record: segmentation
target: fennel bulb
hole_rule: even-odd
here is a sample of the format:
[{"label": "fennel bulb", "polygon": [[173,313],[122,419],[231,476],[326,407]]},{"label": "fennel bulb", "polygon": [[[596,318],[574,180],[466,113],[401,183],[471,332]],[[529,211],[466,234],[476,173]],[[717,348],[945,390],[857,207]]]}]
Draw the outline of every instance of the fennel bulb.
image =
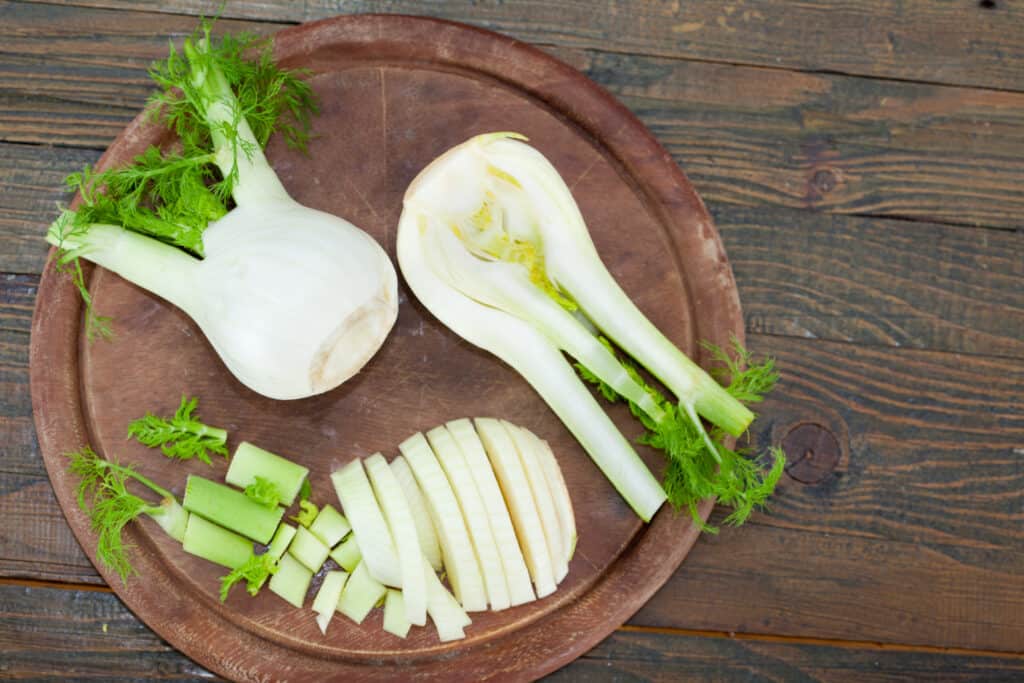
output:
[{"label": "fennel bulb", "polygon": [[[184,58],[175,52],[153,75],[166,91],[157,97],[166,121],[178,133],[186,152],[176,156],[151,148],[131,166],[94,175],[89,169],[69,181],[83,193],[83,205],[78,212],[65,212],[50,228],[47,239],[60,249],[62,263],[83,256],[180,307],[198,324],[230,371],[246,386],[273,399],[299,399],[331,390],[359,371],[380,347],[397,318],[397,276],[386,253],[370,236],[342,218],[304,206],[290,197],[261,150],[282,113],[312,97],[305,83],[263,61],[253,67],[243,61],[237,41],[211,47],[206,26],[205,36],[185,43]],[[291,101],[283,88],[267,90],[261,98],[251,95],[268,71],[292,87]],[[92,305],[78,269],[76,282],[86,301],[88,331],[95,329]],[[212,165],[218,168],[222,181],[208,187]],[[303,139],[305,132],[285,127],[286,135]],[[234,199],[234,209],[224,206],[228,196]],[[228,83],[226,72],[240,83]]]},{"label": "fennel bulb", "polygon": [[[648,430],[643,442],[662,448],[670,458],[665,481],[675,507],[688,507],[700,525],[695,504],[714,494],[738,509],[730,521],[742,522],[754,506],[763,503],[781,472],[781,459],[762,481],[757,467],[721,442],[726,434],[740,435],[755,416],[738,398],[755,402],[775,381],[771,362],[740,372],[737,364],[730,388],[719,384],[671,343],[633,304],[602,263],[573,196],[553,165],[515,133],[479,135],[441,155],[419,174],[407,190],[397,236],[397,255],[404,277],[423,304],[452,331],[510,364],[538,391],[638,515],[648,521],[668,495],[578,378],[562,352],[572,355],[585,378],[598,384],[607,398],[624,397]],[[679,403],[668,402],[640,376],[629,361],[619,360],[606,335],[668,387]],[[701,416],[715,425],[710,434],[705,430]]]}]

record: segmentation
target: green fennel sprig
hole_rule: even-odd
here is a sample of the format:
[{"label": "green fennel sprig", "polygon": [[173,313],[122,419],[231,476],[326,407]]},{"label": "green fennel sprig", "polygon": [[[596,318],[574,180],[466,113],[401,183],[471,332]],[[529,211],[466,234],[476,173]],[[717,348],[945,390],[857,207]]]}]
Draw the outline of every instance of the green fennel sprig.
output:
[{"label": "green fennel sprig", "polygon": [[236,584],[245,581],[247,587],[247,591],[251,596],[255,596],[268,578],[277,572],[278,566],[267,553],[260,555],[252,554],[246,563],[221,578],[219,597],[221,602],[226,601],[232,587]]},{"label": "green fennel sprig", "polygon": [[281,495],[279,490],[275,483],[257,474],[254,482],[245,487],[244,494],[253,501],[270,508],[276,507],[281,502]]},{"label": "green fennel sprig", "polygon": [[[634,364],[619,355],[619,360],[626,371],[654,400],[664,412],[664,418],[657,422],[635,403],[628,401],[631,412],[646,429],[637,442],[663,451],[668,461],[662,483],[669,503],[677,510],[686,509],[696,524],[704,531],[717,534],[717,528],[704,522],[699,516],[698,506],[701,501],[714,497],[718,503],[732,509],[724,523],[736,526],[743,524],[754,510],[765,505],[784,471],[785,455],[779,447],[770,449],[771,467],[766,471],[747,449],[725,446],[727,434],[715,426],[705,435],[689,415],[643,378]],[[720,347],[707,343],[702,344],[722,366],[710,374],[723,383],[728,393],[746,405],[759,402],[775,387],[778,377],[772,357],[755,363],[751,354],[734,337],[731,344],[736,358]],[[584,380],[595,385],[602,396],[613,403],[623,397],[613,388],[577,362],[576,369]],[[614,352],[612,343],[600,336],[601,343]]]},{"label": "green fennel sprig", "polygon": [[[247,124],[261,149],[273,134],[278,132],[289,146],[304,151],[309,140],[312,118],[319,106],[303,71],[278,68],[273,59],[270,40],[247,34],[212,37],[212,24],[204,19],[180,51],[172,44],[167,58],[154,63],[148,73],[160,90],[149,98],[148,117],[174,132],[178,138],[170,150],[151,146],[125,166],[99,171],[88,165],[64,179],[69,191],[80,193],[81,203],[74,211],[64,210],[58,220],[64,224],[56,238],[59,268],[69,273],[84,302],[87,338],[112,337],[110,318],[97,315],[78,258],[79,254],[64,248],[64,240],[88,230],[93,224],[114,225],[153,237],[200,257],[204,255],[202,236],[208,225],[225,215],[232,206],[231,195],[238,178],[238,159],[256,151],[250,137],[238,134],[240,127]],[[218,69],[235,96],[230,118],[212,128],[205,116],[206,110],[222,101],[203,86],[207,76]],[[226,146],[235,162],[226,174],[217,165],[218,153]]]},{"label": "green fennel sprig", "polygon": [[145,416],[134,421],[128,427],[128,437],[134,437],[143,444],[151,448],[160,447],[163,454],[169,458],[187,460],[196,457],[207,465],[211,465],[210,452],[228,458],[228,451],[225,445],[227,434],[225,430],[206,425],[193,415],[199,399],[182,396],[180,404],[174,415],[168,419],[162,418],[147,412]]},{"label": "green fennel sprig", "polygon": [[[169,506],[178,504],[173,494],[137,472],[131,467],[104,460],[88,445],[78,451],[65,454],[70,460],[69,470],[80,479],[76,492],[78,505],[89,517],[92,529],[98,536],[96,554],[99,560],[117,572],[123,582],[127,582],[128,577],[136,572],[127,557],[127,550],[131,547],[124,542],[122,535],[125,525],[144,514],[158,516],[166,513]],[[154,505],[128,491],[126,486],[130,480],[136,481],[163,498],[163,504]]]}]

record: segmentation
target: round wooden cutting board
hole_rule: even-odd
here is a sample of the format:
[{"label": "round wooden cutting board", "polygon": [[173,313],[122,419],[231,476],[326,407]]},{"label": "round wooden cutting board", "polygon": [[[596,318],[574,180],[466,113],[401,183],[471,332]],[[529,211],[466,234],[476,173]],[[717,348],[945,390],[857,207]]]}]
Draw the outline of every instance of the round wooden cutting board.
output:
[{"label": "round wooden cutting board", "polygon": [[[88,344],[82,335],[80,299],[69,281],[48,265],[40,287],[32,334],[31,369],[33,405],[42,453],[59,501],[77,538],[95,563],[95,538],[74,500],[74,486],[62,454],[90,444],[106,457],[128,463],[180,496],[189,472],[222,479],[227,463],[173,462],[125,437],[127,424],[147,410],[169,415],[183,394],[199,396],[203,421],[229,429],[231,447],[245,439],[310,467],[314,502],[337,504],[328,476],[336,466],[379,450],[390,458],[408,435],[463,416],[500,416],[527,427],[551,443],[568,481],[579,529],[579,542],[568,576],[554,596],[500,613],[475,613],[465,640],[441,645],[432,627],[414,629],[405,641],[384,633],[379,609],[359,627],[339,615],[323,637],[308,609],[296,610],[266,590],[254,599],[238,588],[223,605],[217,599],[219,568],[187,554],[147,519],[128,528],[138,574],[124,584],[100,563],[97,569],[135,614],[173,645],[208,668],[233,679],[314,681],[411,678],[449,680],[531,679],[552,671],[585,652],[635,613],[677,568],[698,536],[687,517],[663,508],[648,526],[638,520],[555,416],[514,370],[456,337],[429,314],[400,282],[400,314],[395,328],[380,351],[357,377],[323,396],[292,402],[271,401],[245,389],[228,373],[197,326],[179,310],[103,269],[91,270],[89,283],[99,313],[114,317],[115,340]],[[322,105],[308,157],[272,140],[267,154],[288,190],[302,203],[343,216],[371,233],[394,259],[395,230],[405,187],[432,158],[473,135],[498,130],[523,132],[555,164],[576,196],[604,261],[639,307],[686,352],[699,355],[699,339],[721,344],[743,333],[735,281],[706,209],[670,157],[633,115],[579,72],[524,44],[486,31],[434,20],[395,16],[351,16],[305,25],[277,33],[274,53],[284,66],[308,69]],[[118,165],[168,135],[138,119],[109,147],[99,166]],[[641,430],[622,405],[608,410],[628,438]],[[657,453],[639,450],[658,475],[662,469]]]}]

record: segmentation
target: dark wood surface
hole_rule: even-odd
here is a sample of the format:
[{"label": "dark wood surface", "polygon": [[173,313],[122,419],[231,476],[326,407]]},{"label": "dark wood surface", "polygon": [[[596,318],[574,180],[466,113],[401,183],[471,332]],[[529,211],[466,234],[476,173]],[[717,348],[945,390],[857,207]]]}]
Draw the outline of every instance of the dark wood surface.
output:
[{"label": "dark wood surface", "polygon": [[[612,92],[646,123],[688,174],[716,219],[737,278],[752,350],[778,355],[785,379],[752,432],[757,444],[785,442],[794,461],[770,512],[716,538],[703,537],[671,580],[620,632],[554,676],[563,679],[864,680],[1020,680],[1024,657],[1024,238],[1019,216],[1024,165],[1024,19],[1016,2],[846,2],[838,12],[826,2],[623,2],[300,3],[228,2],[232,26],[270,32],[285,24],[350,11],[425,12],[502,31],[533,43],[575,66]],[[67,528],[46,476],[32,423],[28,383],[28,329],[46,250],[39,236],[53,215],[63,175],[98,156],[139,109],[148,91],[144,67],[165,49],[167,34],[182,36],[211,2],[132,3],[96,0],[54,4],[0,3],[0,510],[0,657],[0,677],[123,680],[206,678],[208,674],[153,636],[107,590]]]}]

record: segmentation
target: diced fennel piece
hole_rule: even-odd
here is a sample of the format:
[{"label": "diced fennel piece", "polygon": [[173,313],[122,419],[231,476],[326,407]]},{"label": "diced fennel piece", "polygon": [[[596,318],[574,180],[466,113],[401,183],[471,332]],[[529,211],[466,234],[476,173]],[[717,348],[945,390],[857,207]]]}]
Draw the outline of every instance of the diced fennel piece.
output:
[{"label": "diced fennel piece", "polygon": [[405,603],[403,596],[403,592],[393,589],[388,589],[385,600],[383,623],[383,630],[404,639],[407,635],[411,627],[411,623],[407,618]]},{"label": "diced fennel piece", "polygon": [[189,512],[197,514],[226,528],[248,537],[265,545],[270,541],[284,514],[284,508],[278,506],[268,508],[250,499],[240,491],[195,475],[188,475],[183,505]]},{"label": "diced fennel piece", "polygon": [[508,608],[511,604],[507,582],[484,505],[460,447],[445,426],[439,426],[427,432],[426,437],[443,469],[456,496],[469,532],[484,581],[491,610],[498,611]]},{"label": "diced fennel piece", "polygon": [[329,557],[348,572],[352,572],[361,561],[362,557],[359,547],[354,534],[351,534],[329,554]]},{"label": "diced fennel piece", "polygon": [[452,287],[438,271],[444,265],[430,255],[430,242],[423,240],[423,232],[431,228],[430,205],[424,206],[425,201],[431,199],[427,182],[418,178],[407,192],[398,231],[397,254],[405,279],[420,302],[448,327],[464,339],[494,354],[515,369],[527,380],[565,424],[620,494],[642,519],[648,521],[666,499],[664,491],[628,441],[619,431],[557,347],[541,333],[519,318],[479,303]]},{"label": "diced fennel piece", "polygon": [[267,554],[275,561],[281,558],[292,542],[297,532],[296,528],[286,523],[282,522],[279,526],[267,550]]},{"label": "diced fennel piece", "polygon": [[256,482],[256,477],[261,477],[275,485],[280,496],[280,503],[288,507],[292,504],[309,472],[307,468],[247,442],[243,442],[237,447],[224,479],[227,483],[242,489]]},{"label": "diced fennel piece", "polygon": [[555,505],[562,537],[562,546],[567,564],[571,560],[577,543],[577,533],[574,513],[568,488],[560,467],[549,444],[532,432],[523,427],[523,432],[534,442],[536,455],[544,472]]},{"label": "diced fennel piece", "polygon": [[423,560],[413,519],[400,485],[384,457],[378,452],[364,461],[365,469],[384,515],[396,547],[401,571],[403,601],[407,622],[421,626],[426,624],[426,593]]},{"label": "diced fennel piece", "polygon": [[391,534],[360,459],[356,458],[340,469],[332,473],[331,479],[345,514],[351,526],[362,557],[362,561],[371,575],[380,582],[396,587],[401,587],[401,572],[398,557]]},{"label": "diced fennel piece", "polygon": [[436,457],[423,434],[417,433],[400,444],[399,449],[409,464],[426,499],[440,542],[446,570],[456,596],[466,612],[487,610],[487,596],[480,570],[458,502]]},{"label": "diced fennel piece", "polygon": [[434,624],[441,642],[445,642],[465,638],[463,628],[471,624],[471,619],[455,598],[443,585],[428,564],[424,560],[427,583],[427,610],[431,620]]},{"label": "diced fennel piece", "polygon": [[336,611],[343,588],[349,575],[342,571],[331,571],[326,574],[319,590],[314,600],[312,608],[317,615],[316,620],[321,632],[325,633],[331,619]]},{"label": "diced fennel piece", "polygon": [[386,593],[387,587],[371,576],[365,562],[361,562],[356,567],[346,582],[338,604],[337,610],[358,624],[362,622],[370,611]]},{"label": "diced fennel piece", "polygon": [[517,535],[536,590],[537,597],[542,598],[554,592],[556,585],[551,557],[542,523],[532,491],[514,442],[502,423],[495,419],[487,418],[475,418],[475,425],[496,475],[512,517]]},{"label": "diced fennel piece", "polygon": [[543,469],[535,452],[535,445],[521,428],[502,419],[502,424],[511,437],[517,451],[532,492],[547,543],[556,585],[567,575],[568,571],[566,556],[562,546],[562,536],[554,500]]},{"label": "diced fennel piece", "polygon": [[169,536],[178,542],[182,542],[187,525],[189,514],[174,498],[164,498],[160,504],[160,511],[148,514]]},{"label": "diced fennel piece", "polygon": [[278,562],[277,571],[272,576],[269,583],[270,590],[289,603],[298,608],[302,607],[312,579],[313,573],[290,554],[286,553]]},{"label": "diced fennel piece", "polygon": [[187,552],[230,569],[235,569],[245,564],[253,553],[253,545],[251,541],[195,514],[190,514],[182,541],[183,549]]},{"label": "diced fennel piece", "polygon": [[288,549],[288,553],[310,570],[315,573],[319,570],[328,557],[330,550],[323,542],[304,527],[299,527],[291,544]]},{"label": "diced fennel piece", "polygon": [[339,570],[328,571],[324,578],[322,584],[314,600],[312,607],[313,611],[320,613],[336,611],[339,603],[341,594],[349,576],[347,572]]},{"label": "diced fennel piece", "polygon": [[427,504],[411,470],[403,456],[399,455],[392,460],[390,466],[401,486],[413,517],[421,550],[434,569],[440,571],[443,567],[442,556],[439,541],[429,511]]},{"label": "diced fennel piece", "polygon": [[317,537],[330,548],[336,546],[351,530],[351,526],[346,518],[339,513],[335,508],[327,503],[319,512],[316,518],[309,527],[309,531]]},{"label": "diced fennel piece", "polygon": [[508,586],[511,605],[515,606],[535,600],[531,578],[518,542],[508,508],[480,439],[470,420],[464,418],[446,423],[447,428],[461,449],[485,506]]}]

